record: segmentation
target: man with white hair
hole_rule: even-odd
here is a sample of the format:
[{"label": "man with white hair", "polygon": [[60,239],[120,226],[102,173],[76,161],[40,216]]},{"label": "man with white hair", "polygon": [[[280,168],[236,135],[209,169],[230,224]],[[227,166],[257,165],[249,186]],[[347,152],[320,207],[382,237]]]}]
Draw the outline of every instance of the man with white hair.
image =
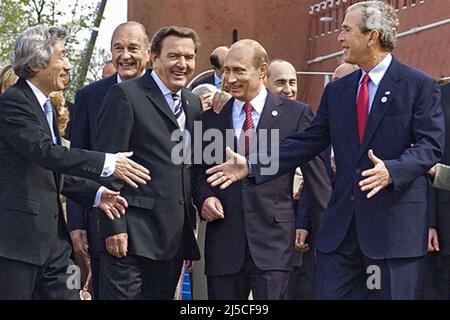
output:
[{"label": "man with white hair", "polygon": [[131,153],[107,154],[79,149],[67,149],[61,145],[55,117],[56,111],[49,98],[50,92],[64,90],[70,67],[65,46],[66,33],[62,28],[38,26],[24,31],[16,41],[11,63],[19,79],[16,84],[0,96],[0,179],[0,262],[0,300],[11,299],[77,299],[78,293],[75,283],[68,278],[73,275],[71,255],[70,237],[65,224],[60,197],[61,193],[86,207],[92,207],[94,202],[112,218],[121,216],[120,212],[124,213],[127,203],[119,194],[100,187],[98,183],[73,176],[95,179],[114,175],[135,187],[149,180],[148,170],[129,159]]},{"label": "man with white hair", "polygon": [[[427,171],[442,158],[444,135],[444,122],[440,100],[440,91],[438,85],[431,77],[400,62],[391,53],[395,46],[397,31],[397,17],[393,8],[381,1],[357,2],[348,8],[338,39],[344,51],[345,62],[359,65],[361,71],[331,82],[326,87],[316,116],[311,126],[303,132],[291,136],[282,141],[279,150],[279,173],[273,176],[261,176],[262,165],[256,162],[250,166],[257,183],[267,181],[288,171],[319,153],[332,142],[336,158],[336,172],[331,199],[317,236],[316,297],[322,299],[417,299],[420,292],[424,258],[427,252],[428,222]],[[249,169],[244,158],[229,151],[231,161],[211,169],[206,173],[213,174],[208,180],[213,187],[219,185],[223,188],[248,175]]]}]

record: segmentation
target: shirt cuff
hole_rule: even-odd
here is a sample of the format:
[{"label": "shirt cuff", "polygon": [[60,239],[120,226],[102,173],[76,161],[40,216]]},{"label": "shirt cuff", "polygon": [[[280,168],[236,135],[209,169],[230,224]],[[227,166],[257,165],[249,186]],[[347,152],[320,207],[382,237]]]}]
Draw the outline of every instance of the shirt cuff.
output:
[{"label": "shirt cuff", "polygon": [[95,198],[94,205],[92,206],[96,208],[100,205],[101,199],[102,194],[104,190],[106,190],[107,189],[103,186],[101,186],[97,191]]},{"label": "shirt cuff", "polygon": [[105,160],[101,175],[99,176],[102,177],[108,177],[112,175],[113,175],[114,171],[115,171],[116,163],[117,156],[115,154],[107,153],[105,155]]}]

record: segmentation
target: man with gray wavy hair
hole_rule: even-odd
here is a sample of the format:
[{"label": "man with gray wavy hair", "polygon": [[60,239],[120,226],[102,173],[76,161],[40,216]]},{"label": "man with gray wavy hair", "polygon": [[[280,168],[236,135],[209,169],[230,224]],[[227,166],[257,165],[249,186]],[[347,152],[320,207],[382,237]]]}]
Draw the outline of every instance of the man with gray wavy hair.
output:
[{"label": "man with gray wavy hair", "polygon": [[99,206],[111,219],[118,218],[124,213],[128,202],[117,192],[113,192],[88,179],[98,179],[102,177],[114,176],[123,180],[136,188],[150,179],[148,170],[128,158],[132,153],[107,154],[79,149],[68,149],[62,146],[55,119],[56,111],[49,98],[50,92],[63,90],[71,67],[65,47],[66,32],[62,28],[38,26],[24,31],[16,41],[11,63],[15,72],[19,77],[17,83],[0,96],[0,182],[0,267],[0,300],[11,299],[76,299],[80,288],[79,273],[72,267],[70,238],[64,220],[60,198],[62,194],[86,207]]},{"label": "man with gray wavy hair", "polygon": [[[428,191],[427,171],[441,159],[443,152],[444,124],[438,84],[428,75],[402,63],[391,54],[395,44],[398,23],[394,9],[382,1],[367,1],[356,3],[348,8],[338,39],[343,49],[345,62],[358,65],[361,70],[329,83],[325,89],[315,119],[309,128],[287,138],[280,143],[279,158],[280,173],[270,177],[261,175],[262,165],[257,163],[251,165],[256,182],[260,183],[281,175],[316,155],[332,142],[336,161],[336,172],[331,199],[318,232],[316,242],[316,297],[322,299],[418,299],[420,290],[428,239]],[[207,173],[212,175],[208,180],[212,187],[219,185],[223,188],[247,175],[249,170],[241,156],[228,152],[233,158],[227,163],[210,169]]]}]

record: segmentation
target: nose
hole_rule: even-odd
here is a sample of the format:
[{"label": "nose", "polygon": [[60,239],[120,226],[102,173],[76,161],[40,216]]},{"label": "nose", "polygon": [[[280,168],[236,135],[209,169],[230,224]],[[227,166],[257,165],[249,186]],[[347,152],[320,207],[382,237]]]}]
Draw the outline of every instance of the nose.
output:
[{"label": "nose", "polygon": [[72,68],[72,66],[68,58],[66,57],[64,60],[64,69],[68,71],[70,71]]},{"label": "nose", "polygon": [[186,60],[184,56],[180,56],[177,62],[177,65],[182,68],[184,69],[186,66]]},{"label": "nose", "polygon": [[344,31],[341,31],[339,34],[337,39],[339,42],[344,41]]},{"label": "nose", "polygon": [[131,56],[130,51],[128,51],[125,47],[121,53],[120,57],[125,60],[130,58]]},{"label": "nose", "polygon": [[282,90],[284,93],[289,94],[290,94],[292,90],[289,84],[285,84],[284,86],[283,84]]}]

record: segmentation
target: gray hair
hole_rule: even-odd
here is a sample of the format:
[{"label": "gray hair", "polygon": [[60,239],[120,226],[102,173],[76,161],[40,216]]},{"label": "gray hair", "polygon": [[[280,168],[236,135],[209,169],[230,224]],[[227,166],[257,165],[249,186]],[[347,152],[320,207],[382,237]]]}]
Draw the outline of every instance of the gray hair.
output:
[{"label": "gray hair", "polygon": [[111,40],[111,47],[112,49],[114,38],[115,36],[118,31],[123,28],[134,27],[138,28],[141,32],[141,34],[143,38],[145,46],[146,47],[142,49],[148,49],[150,45],[150,40],[146,29],[144,25],[136,21],[127,21],[117,26],[114,31]]},{"label": "gray hair", "polygon": [[57,42],[66,40],[66,32],[64,29],[57,27],[36,26],[31,28],[30,28],[20,34],[15,43],[14,51],[11,58],[11,64],[16,74],[20,77],[26,79],[33,77],[35,73],[31,68],[46,68],[53,54],[53,48]]},{"label": "gray hair", "polygon": [[363,33],[373,30],[378,30],[381,37],[379,37],[382,48],[389,52],[393,51],[396,42],[398,27],[399,25],[397,16],[393,7],[381,1],[368,1],[364,2],[359,2],[350,6],[347,10],[347,12],[358,9],[362,9],[362,14],[360,22],[360,28]]}]

